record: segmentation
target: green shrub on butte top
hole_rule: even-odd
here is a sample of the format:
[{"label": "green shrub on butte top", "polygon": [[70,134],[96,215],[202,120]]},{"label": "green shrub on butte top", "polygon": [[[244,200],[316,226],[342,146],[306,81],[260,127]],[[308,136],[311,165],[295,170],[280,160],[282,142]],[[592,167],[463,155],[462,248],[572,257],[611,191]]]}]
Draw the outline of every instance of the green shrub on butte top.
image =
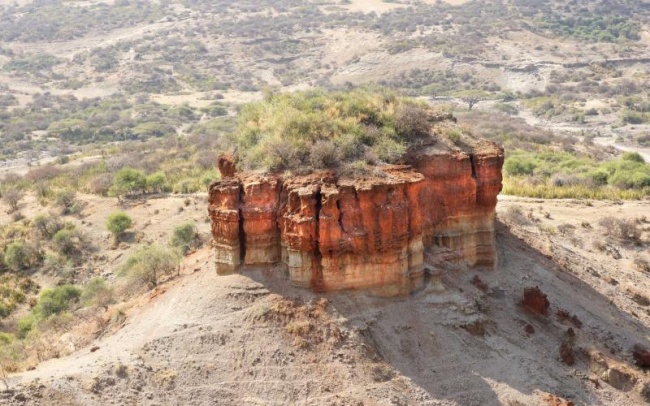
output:
[{"label": "green shrub on butte top", "polygon": [[332,92],[314,91],[285,94],[270,94],[262,101],[245,105],[240,113],[238,128],[229,138],[238,158],[238,165],[244,169],[287,170],[308,167],[315,169],[336,167],[342,164],[362,161],[368,163],[395,163],[417,140],[429,137],[431,126],[430,118],[431,112],[427,105],[403,98],[388,92],[376,92],[365,90],[357,90],[350,92]]}]

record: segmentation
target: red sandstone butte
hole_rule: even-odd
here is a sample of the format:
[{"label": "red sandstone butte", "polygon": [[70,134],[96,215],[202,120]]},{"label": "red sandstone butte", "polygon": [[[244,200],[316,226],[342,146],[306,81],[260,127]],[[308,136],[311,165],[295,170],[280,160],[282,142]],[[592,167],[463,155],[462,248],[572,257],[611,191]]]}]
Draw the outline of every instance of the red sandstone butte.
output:
[{"label": "red sandstone butte", "polygon": [[494,268],[496,261],[494,230],[495,207],[502,179],[503,150],[491,142],[480,140],[468,152],[447,150],[436,146],[423,147],[418,153],[407,157],[404,165],[386,165],[380,168],[384,176],[339,177],[333,172],[317,172],[309,175],[287,177],[277,174],[238,174],[212,183],[209,188],[209,207],[217,272],[222,275],[236,272],[243,266],[285,264],[294,285],[321,291],[369,289],[388,296],[407,294],[422,286],[424,277],[423,252],[444,253],[446,261],[471,266]]}]

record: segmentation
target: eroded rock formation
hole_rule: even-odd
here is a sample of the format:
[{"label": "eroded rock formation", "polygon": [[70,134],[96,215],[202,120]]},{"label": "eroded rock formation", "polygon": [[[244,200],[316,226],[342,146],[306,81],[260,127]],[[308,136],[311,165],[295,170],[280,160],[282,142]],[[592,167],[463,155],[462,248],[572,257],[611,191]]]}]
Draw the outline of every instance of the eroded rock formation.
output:
[{"label": "eroded rock formation", "polygon": [[547,316],[550,303],[546,294],[544,294],[537,286],[535,287],[524,288],[524,295],[521,304],[526,308],[532,312],[539,315]]},{"label": "eroded rock formation", "polygon": [[294,284],[322,291],[354,289],[376,289],[380,294],[395,295],[408,293],[422,285],[424,272],[424,250],[444,256],[445,261],[473,266],[495,267],[494,217],[497,194],[501,191],[503,150],[490,142],[480,142],[468,152],[443,150],[430,147],[407,159],[408,165],[388,165],[380,168],[381,175],[361,177],[339,177],[333,172],[319,172],[308,175],[284,177],[276,174],[234,174],[230,165],[219,164],[228,168],[223,174],[223,179],[210,185],[209,205],[217,272],[225,275],[245,266],[285,263]]}]

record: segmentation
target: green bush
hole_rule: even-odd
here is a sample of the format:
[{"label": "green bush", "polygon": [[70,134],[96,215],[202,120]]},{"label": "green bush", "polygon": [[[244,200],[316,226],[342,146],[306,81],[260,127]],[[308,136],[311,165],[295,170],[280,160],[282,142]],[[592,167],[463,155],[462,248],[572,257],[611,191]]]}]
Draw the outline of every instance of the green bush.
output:
[{"label": "green bush", "polygon": [[213,169],[210,169],[203,174],[200,179],[200,182],[204,189],[208,187],[209,184],[215,180],[221,179],[220,178],[220,173]]},{"label": "green bush", "polygon": [[123,212],[115,212],[108,215],[106,222],[107,229],[112,233],[116,241],[118,241],[121,234],[131,227],[133,223],[131,218],[127,214]]},{"label": "green bush", "polygon": [[57,253],[61,254],[67,257],[73,257],[79,254],[82,249],[82,242],[80,234],[75,229],[61,229],[53,235],[52,241],[53,247]]},{"label": "green bush", "polygon": [[395,162],[416,142],[430,135],[432,113],[427,106],[386,92],[375,92],[364,90],[327,93],[321,91],[299,92],[287,94],[271,94],[265,100],[244,106],[240,112],[238,129],[229,138],[244,168],[273,170],[292,169],[303,167],[332,167],[344,162],[353,162],[364,156],[373,156],[384,162]]},{"label": "green bush", "polygon": [[179,252],[173,249],[163,247],[155,245],[140,248],[130,255],[120,272],[121,274],[125,275],[136,284],[143,284],[151,288],[157,286],[161,275],[168,275],[178,270],[181,260],[181,256]]},{"label": "green bush", "polygon": [[112,195],[118,197],[135,194],[144,193],[147,185],[145,176],[143,172],[139,170],[126,167],[128,168],[123,168],[116,173],[114,177],[113,184],[109,192]]},{"label": "green bush", "polygon": [[17,334],[19,338],[25,338],[30,331],[34,328],[38,321],[38,317],[32,313],[19,319],[17,324],[18,334]]},{"label": "green bush", "polygon": [[0,318],[4,318],[10,315],[16,308],[18,304],[26,302],[26,293],[28,293],[34,288],[34,284],[30,279],[17,276],[16,274],[6,273],[0,277]]},{"label": "green bush", "polygon": [[64,225],[60,218],[52,215],[39,214],[32,220],[32,224],[39,236],[48,240],[52,238],[59,230],[63,229]]},{"label": "green bush", "polygon": [[161,172],[157,172],[146,177],[146,186],[149,191],[153,193],[161,193],[168,190],[169,188],[165,174]]},{"label": "green bush", "polygon": [[637,163],[644,164],[646,163],[643,157],[637,152],[627,152],[622,155],[621,159],[624,161],[634,162]]},{"label": "green bush", "polygon": [[112,287],[108,285],[104,279],[99,277],[97,277],[90,280],[84,288],[81,297],[82,304],[86,306],[94,306],[106,308],[115,301],[114,296],[114,291]]},{"label": "green bush", "polygon": [[563,197],[622,198],[641,198],[650,194],[650,165],[646,164],[641,156],[636,153],[625,153],[620,158],[600,163],[588,158],[583,158],[567,152],[559,152],[550,151],[533,152],[513,151],[506,160],[504,165],[505,179],[504,192],[527,196],[552,198]]},{"label": "green bush", "polygon": [[42,292],[36,305],[32,311],[34,315],[42,318],[46,318],[51,315],[60,313],[69,310],[72,304],[79,299],[82,293],[81,289],[74,285],[63,285],[48,289],[47,289]]},{"label": "green bush", "polygon": [[68,214],[72,214],[72,209],[76,202],[76,191],[70,189],[60,190],[60,191],[56,192],[55,197],[55,204],[61,208],[61,212],[65,215]]},{"label": "green bush", "polygon": [[10,269],[14,271],[19,271],[26,268],[30,265],[30,254],[29,250],[24,243],[20,242],[13,242],[6,246],[4,257],[4,262],[6,266]]},{"label": "green bush", "polygon": [[648,122],[648,118],[646,114],[639,112],[631,110],[625,110],[622,114],[622,120],[624,124],[629,124],[636,125],[643,124]]},{"label": "green bush", "polygon": [[176,132],[174,128],[170,125],[162,123],[156,122],[148,122],[146,123],[142,123],[136,126],[133,130],[133,134],[139,138],[156,137],[161,137],[175,134]]},{"label": "green bush", "polygon": [[188,251],[196,246],[198,241],[198,233],[195,226],[191,223],[186,223],[181,225],[180,225],[175,228],[173,234],[170,244],[174,247],[179,248],[183,254],[187,253]]},{"label": "green bush", "polygon": [[507,159],[504,165],[504,169],[507,174],[513,176],[528,175],[532,174],[536,166],[533,161],[524,157],[515,156]]}]

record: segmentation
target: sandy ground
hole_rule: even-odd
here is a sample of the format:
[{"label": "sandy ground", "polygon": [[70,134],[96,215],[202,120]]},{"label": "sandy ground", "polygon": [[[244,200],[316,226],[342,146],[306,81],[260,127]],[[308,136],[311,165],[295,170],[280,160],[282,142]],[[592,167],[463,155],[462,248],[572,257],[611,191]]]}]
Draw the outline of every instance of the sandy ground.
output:
[{"label": "sandy ground", "polygon": [[[128,323],[119,331],[92,344],[100,349],[84,348],[66,358],[48,361],[32,371],[10,377],[11,390],[0,395],[6,404],[40,404],[44,396],[57,404],[195,404],[252,405],[545,405],[548,392],[574,401],[579,405],[643,405],[636,390],[620,391],[593,377],[586,351],[593,346],[629,365],[631,361],[630,349],[635,343],[650,345],[650,311],[634,302],[625,287],[631,284],[648,291],[650,276],[628,268],[634,248],[620,248],[623,258],[618,260],[590,251],[587,239],[601,238],[602,230],[577,231],[584,241],[584,249],[575,248],[571,239],[547,235],[539,229],[590,217],[594,224],[601,215],[635,216],[650,212],[648,201],[619,204],[598,202],[589,207],[580,202],[544,201],[503,197],[499,205],[500,217],[514,204],[539,214],[541,226],[506,227],[499,222],[497,235],[499,262],[497,271],[447,270],[422,291],[405,298],[387,299],[352,293],[318,295],[290,287],[282,269],[258,269],[227,277],[216,277],[208,248],[189,257],[184,275],[164,285],[158,293],[141,297],[128,314]],[[570,325],[554,317],[558,309],[564,309],[583,322],[575,337],[576,364],[570,367],[560,362],[558,349]],[[551,305],[549,317],[534,316],[518,305],[525,287],[537,286],[548,295]],[[488,287],[480,291],[471,281],[476,274]],[[293,303],[301,304],[310,313],[286,310]],[[535,329],[532,335],[523,330],[528,323]],[[481,326],[477,334],[470,326]],[[619,284],[610,284],[614,276]]]}]

